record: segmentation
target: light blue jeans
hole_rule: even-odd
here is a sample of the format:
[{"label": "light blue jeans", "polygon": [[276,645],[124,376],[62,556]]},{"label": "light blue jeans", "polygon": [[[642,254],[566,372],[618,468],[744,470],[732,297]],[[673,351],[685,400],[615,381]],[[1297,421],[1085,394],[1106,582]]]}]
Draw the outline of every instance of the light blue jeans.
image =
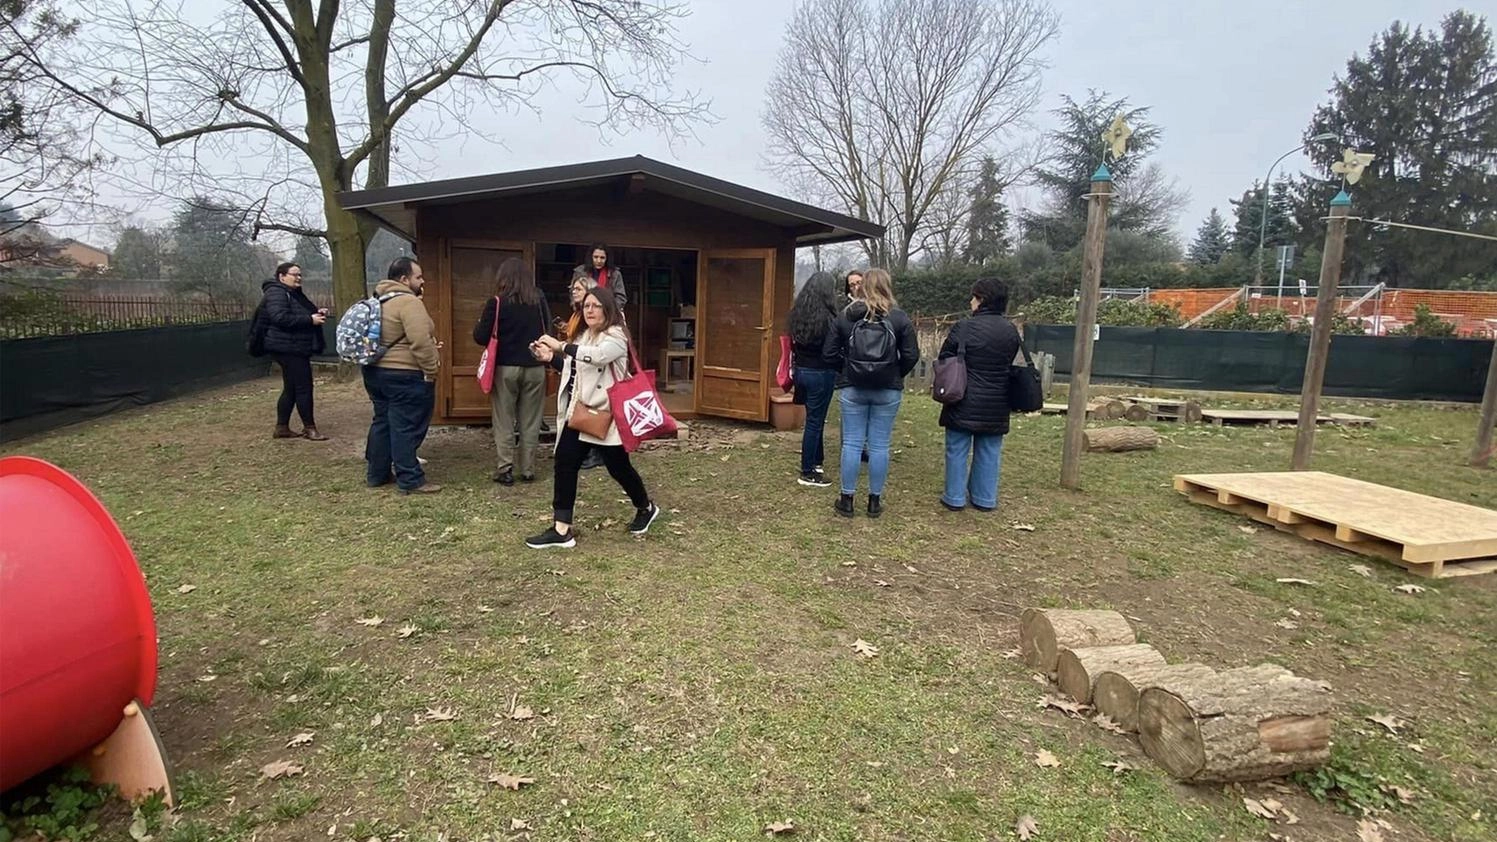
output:
[{"label": "light blue jeans", "polygon": [[841,430],[840,491],[844,494],[855,494],[861,467],[861,455],[866,446],[869,457],[869,493],[882,496],[889,471],[890,447],[895,419],[902,400],[902,391],[897,389],[868,389],[848,387],[840,392]]},{"label": "light blue jeans", "polygon": [[974,506],[984,509],[997,508],[1003,435],[979,435],[960,430],[948,428],[945,433],[945,488],[941,499],[949,506],[962,509],[970,501]]}]

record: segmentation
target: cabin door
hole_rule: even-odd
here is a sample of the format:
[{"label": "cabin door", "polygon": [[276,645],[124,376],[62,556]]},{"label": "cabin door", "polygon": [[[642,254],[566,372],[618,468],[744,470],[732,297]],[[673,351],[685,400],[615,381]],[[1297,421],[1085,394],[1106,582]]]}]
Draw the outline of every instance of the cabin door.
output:
[{"label": "cabin door", "polygon": [[697,409],[699,413],[755,421],[767,421],[771,350],[773,335],[772,299],[776,249],[701,250],[699,258],[697,306],[696,379]]},{"label": "cabin door", "polygon": [[494,296],[497,267],[508,258],[520,258],[530,265],[534,262],[530,243],[503,241],[455,240],[450,242],[447,263],[449,269],[444,300],[445,312],[437,317],[447,323],[438,325],[438,331],[447,343],[443,351],[444,362],[439,400],[444,400],[444,417],[453,421],[490,419],[491,414],[489,396],[482,392],[476,378],[477,367],[484,348],[473,341],[473,331],[485,305]]}]

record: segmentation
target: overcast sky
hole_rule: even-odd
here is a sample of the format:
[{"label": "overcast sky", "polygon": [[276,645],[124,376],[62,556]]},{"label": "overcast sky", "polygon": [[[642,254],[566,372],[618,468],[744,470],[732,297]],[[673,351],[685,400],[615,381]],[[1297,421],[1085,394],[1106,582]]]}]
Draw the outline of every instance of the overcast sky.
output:
[{"label": "overcast sky", "polygon": [[[1037,129],[1045,128],[1061,94],[1083,97],[1089,87],[1103,89],[1149,107],[1164,136],[1154,158],[1189,191],[1191,199],[1175,226],[1185,241],[1214,205],[1231,221],[1228,198],[1238,196],[1276,157],[1297,145],[1315,107],[1326,100],[1330,83],[1354,52],[1364,53],[1372,38],[1396,20],[1432,26],[1458,5],[1416,0],[1324,0],[1320,2],[1168,0],[1129,4],[1052,0],[1061,17],[1061,32],[1048,49],[1041,110],[1033,116]],[[474,115],[467,139],[455,138],[425,152],[424,176],[439,178],[642,154],[773,192],[792,193],[763,170],[764,136],[759,123],[763,95],[794,0],[694,0],[680,33],[702,62],[683,65],[678,84],[709,96],[720,122],[696,128],[697,138],[671,144],[659,136],[640,132],[603,137],[579,121],[588,115],[578,106],[576,91],[548,90],[537,103],[544,114]],[[1464,6],[1491,16],[1496,9],[1486,0]],[[1280,166],[1294,170],[1305,163],[1296,155]],[[94,238],[107,241],[111,234],[96,230]]]}]

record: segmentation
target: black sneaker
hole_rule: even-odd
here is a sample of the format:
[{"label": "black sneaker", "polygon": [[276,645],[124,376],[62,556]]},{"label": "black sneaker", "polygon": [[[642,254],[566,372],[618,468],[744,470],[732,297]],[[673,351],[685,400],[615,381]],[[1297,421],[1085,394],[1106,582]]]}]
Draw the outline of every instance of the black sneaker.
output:
[{"label": "black sneaker", "polygon": [[870,494],[868,498],[867,509],[867,513],[870,518],[876,518],[880,517],[883,511],[881,501],[881,495]]},{"label": "black sneaker", "polygon": [[575,536],[571,530],[565,535],[561,535],[554,526],[540,534],[526,539],[526,546],[533,549],[566,548],[572,548],[576,546]]},{"label": "black sneaker", "polygon": [[835,509],[838,515],[848,518],[855,517],[853,495],[847,494],[839,494],[839,498],[835,504]]},{"label": "black sneaker", "polygon": [[497,472],[492,477],[493,481],[505,486],[512,486],[515,480],[512,468],[506,470]]},{"label": "black sneaker", "polygon": [[799,475],[798,482],[800,485],[821,488],[830,487],[831,483],[825,476],[823,472],[816,470],[817,471],[804,472]]},{"label": "black sneaker", "polygon": [[628,530],[631,534],[638,535],[646,534],[654,520],[658,518],[661,509],[652,502],[646,508],[638,509],[636,515],[629,525]]}]

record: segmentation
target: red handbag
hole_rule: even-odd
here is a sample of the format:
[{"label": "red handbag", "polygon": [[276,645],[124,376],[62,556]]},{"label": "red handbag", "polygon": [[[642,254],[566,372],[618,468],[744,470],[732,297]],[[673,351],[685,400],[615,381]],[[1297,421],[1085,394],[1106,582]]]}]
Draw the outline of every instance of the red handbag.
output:
[{"label": "red handbag", "polygon": [[789,392],[793,386],[793,373],[791,365],[793,352],[791,338],[788,334],[779,336],[781,354],[776,370],[776,383],[782,391]]},{"label": "red handbag", "polygon": [[500,299],[496,295],[494,320],[490,338],[478,364],[476,375],[480,387],[483,393],[488,394],[492,392],[498,349],[498,339],[497,334],[499,321]]},{"label": "red handbag", "polygon": [[655,387],[656,373],[652,370],[642,370],[631,342],[629,349],[629,360],[634,373],[622,380],[617,381],[607,390],[611,412],[625,452],[634,452],[642,441],[674,435],[677,430],[677,423],[666,410]]}]

